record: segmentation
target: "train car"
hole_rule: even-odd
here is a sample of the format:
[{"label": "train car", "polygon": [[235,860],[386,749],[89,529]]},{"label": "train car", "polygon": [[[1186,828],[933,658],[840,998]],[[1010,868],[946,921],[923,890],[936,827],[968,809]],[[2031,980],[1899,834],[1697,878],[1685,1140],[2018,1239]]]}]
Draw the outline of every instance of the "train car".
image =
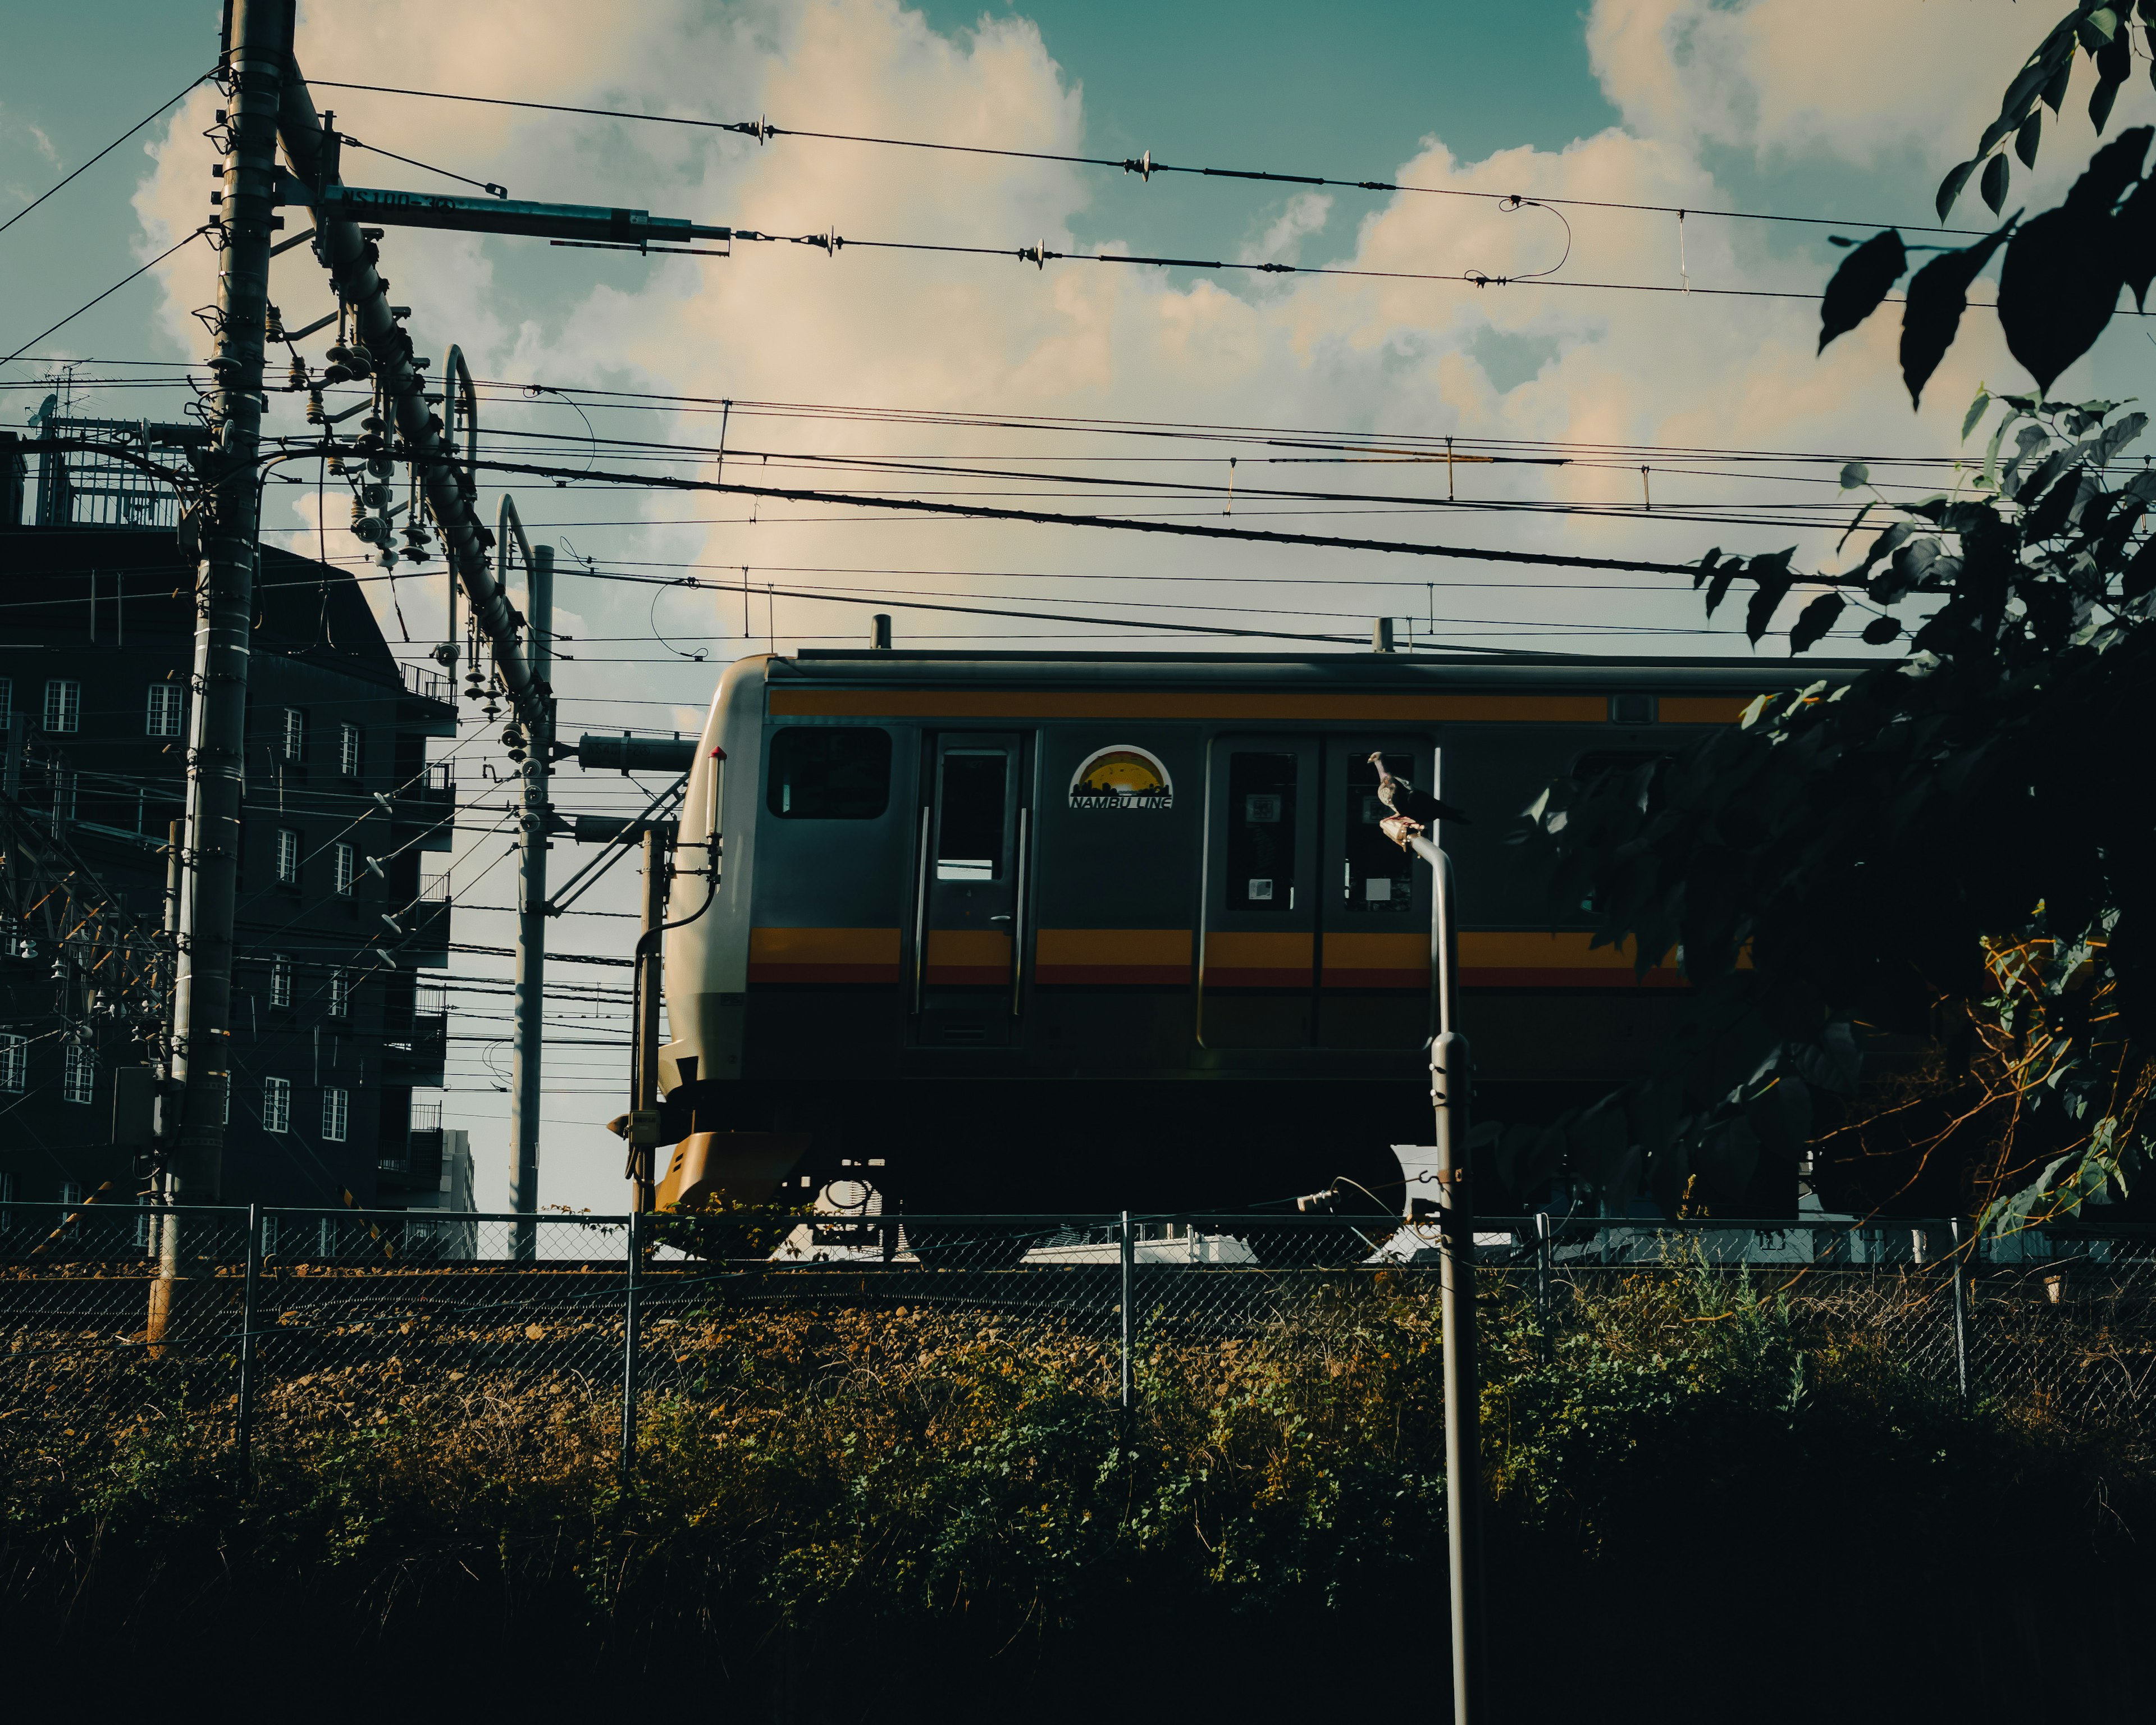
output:
[{"label": "train car", "polygon": [[[723,673],[680,820],[679,869],[663,961],[671,1039],[660,1055],[669,1198],[703,1191],[803,1197],[834,1180],[871,1185],[889,1204],[920,1212],[1240,1208],[1276,1202],[1345,1176],[1375,1188],[1400,1178],[1388,1147],[1430,1140],[1426,1048],[1434,1014],[1429,870],[1383,835],[1373,756],[1466,813],[1439,834],[1457,868],[1463,1023],[1475,1055],[1478,1118],[1546,1119],[1631,1073],[1666,1024],[1681,981],[1666,965],[1636,978],[1630,954],[1590,946],[1592,917],[1549,899],[1543,877],[1507,835],[1551,779],[1678,750],[1766,690],[1807,683],[1835,668],[1812,664],[1371,655],[993,654],[863,649],[744,658]],[[719,858],[716,886],[698,878],[706,834]]]}]

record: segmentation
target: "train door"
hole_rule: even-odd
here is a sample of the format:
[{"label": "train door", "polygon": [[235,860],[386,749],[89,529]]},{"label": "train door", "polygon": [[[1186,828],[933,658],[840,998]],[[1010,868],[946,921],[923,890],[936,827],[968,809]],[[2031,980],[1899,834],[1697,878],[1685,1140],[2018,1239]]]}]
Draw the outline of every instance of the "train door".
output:
[{"label": "train door", "polygon": [[1389,771],[1426,788],[1434,783],[1434,752],[1427,742],[1399,736],[1228,736],[1215,740],[1209,765],[1204,940],[1199,983],[1199,1039],[1208,1048],[1418,1048],[1430,1031],[1430,883],[1427,867],[1383,836],[1372,752],[1382,751]]},{"label": "train door", "polygon": [[1029,860],[1029,779],[1024,737],[1015,732],[947,733],[934,738],[920,817],[911,961],[915,1040],[932,1046],[1008,1046],[1013,1042],[1020,993],[1014,963],[1023,935]]},{"label": "train door", "polygon": [[1233,735],[1215,737],[1209,752],[1199,1015],[1199,1039],[1211,1048],[1287,1048],[1308,1046],[1313,1037],[1319,889],[1320,752],[1315,738],[1293,736]]},{"label": "train door", "polygon": [[1431,968],[1430,924],[1432,885],[1429,866],[1384,836],[1378,823],[1389,813],[1378,799],[1378,768],[1368,757],[1382,750],[1388,771],[1435,794],[1435,754],[1429,743],[1403,736],[1359,736],[1325,739],[1322,849],[1327,877],[1320,911],[1317,1043],[1334,1049],[1419,1048],[1430,1032]]}]

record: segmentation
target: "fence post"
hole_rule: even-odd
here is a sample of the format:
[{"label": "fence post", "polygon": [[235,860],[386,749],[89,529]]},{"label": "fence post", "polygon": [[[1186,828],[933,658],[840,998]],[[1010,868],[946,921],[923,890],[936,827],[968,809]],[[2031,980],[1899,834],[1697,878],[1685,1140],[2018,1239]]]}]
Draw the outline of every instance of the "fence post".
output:
[{"label": "fence post", "polygon": [[1969,1399],[1968,1353],[1967,1262],[1969,1255],[1962,1250],[1964,1230],[1962,1219],[1953,1218],[1949,1224],[1954,1246],[1953,1262],[1953,1311],[1958,1394],[1964,1404]]},{"label": "fence post", "polygon": [[1537,1241],[1537,1302],[1539,1322],[1547,1332],[1551,1319],[1551,1284],[1553,1254],[1553,1240],[1550,1217],[1547,1210],[1537,1210],[1534,1215]]},{"label": "fence post", "polygon": [[638,1365],[640,1317],[641,1242],[641,1213],[632,1211],[628,1217],[623,1391],[619,1450],[620,1487],[624,1498],[632,1488],[637,1434]]},{"label": "fence post", "polygon": [[246,1491],[250,1479],[254,1406],[256,1384],[255,1353],[259,1283],[262,1255],[263,1215],[260,1204],[249,1204],[239,1355],[239,1376],[235,1435],[236,1462],[240,1490]]},{"label": "fence post", "polygon": [[1130,1214],[1127,1209],[1121,1213],[1120,1239],[1121,1297],[1120,1320],[1121,1406],[1127,1411],[1132,1405],[1132,1312],[1134,1254]]}]

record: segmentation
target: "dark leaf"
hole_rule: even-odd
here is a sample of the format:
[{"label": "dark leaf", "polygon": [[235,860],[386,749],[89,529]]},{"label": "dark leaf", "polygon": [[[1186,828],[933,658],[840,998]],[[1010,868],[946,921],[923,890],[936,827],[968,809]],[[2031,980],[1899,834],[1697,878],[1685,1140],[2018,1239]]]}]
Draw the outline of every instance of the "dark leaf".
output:
[{"label": "dark leaf", "polygon": [[2156,181],[2144,180],[2118,210],[2114,218],[2114,235],[2123,283],[2133,291],[2138,308],[2146,309],[2146,296],[2153,277],[2156,277]]},{"label": "dark leaf", "polygon": [[1914,407],[1920,402],[1922,390],[1953,341],[1965,305],[1968,288],[2015,226],[2012,220],[1970,247],[1939,254],[1919,270],[1909,282],[1899,353],[1904,377]]},{"label": "dark leaf", "polygon": [[1961,438],[1964,442],[1981,422],[1988,410],[1991,398],[1987,390],[1980,388],[1965,416],[1961,432]]},{"label": "dark leaf", "polygon": [[2131,73],[2132,55],[2129,33],[2123,29],[2115,28],[2110,40],[2092,55],[2098,81],[2090,97],[2089,111],[2093,127],[2100,133],[2107,123],[2117,94]]},{"label": "dark leaf", "polygon": [[[2156,85],[2156,23],[2150,23],[2144,25],[2144,33],[2150,59],[2150,78],[2152,85]],[[2148,17],[2148,13],[2144,13],[2144,18]]]},{"label": "dark leaf", "polygon": [[2020,230],[2009,247],[2001,272],[1997,310],[2010,350],[2046,390],[2068,365],[2087,352],[2112,317],[2123,282],[2113,221],[2106,211],[2070,204],[2037,217]]},{"label": "dark leaf", "polygon": [[1712,548],[1701,558],[1694,577],[1693,585],[1695,590],[1712,574],[1717,566],[1720,553],[1718,546]]},{"label": "dark leaf", "polygon": [[2041,126],[2041,110],[2033,110],[2016,132],[2014,146],[2015,153],[2025,167],[2033,167],[2036,161],[2040,142]]},{"label": "dark leaf", "polygon": [[1851,462],[1844,465],[1840,472],[1840,483],[1842,489],[1852,489],[1866,485],[1870,478],[1868,465],[1861,462]]},{"label": "dark leaf", "polygon": [[1840,594],[1828,593],[1814,598],[1800,614],[1790,633],[1792,655],[1799,654],[1812,647],[1832,629],[1846,604]]},{"label": "dark leaf", "polygon": [[2010,182],[2010,166],[2004,155],[1993,155],[1986,163],[1979,189],[1984,201],[1995,215],[2001,210]]},{"label": "dark leaf", "polygon": [[1876,646],[1884,644],[1896,639],[1902,633],[1902,626],[1897,619],[1890,616],[1880,616],[1873,619],[1862,631],[1861,639],[1866,644]]},{"label": "dark leaf", "polygon": [[2148,415],[2138,412],[2125,416],[2105,429],[2094,443],[2091,458],[2092,465],[2100,468],[2107,465],[2118,453],[2137,438],[2148,425]]},{"label": "dark leaf", "polygon": [[2070,54],[2060,63],[2046,85],[2041,99],[2056,115],[2062,112],[2063,103],[2067,93],[2071,71],[2071,60]]},{"label": "dark leaf", "polygon": [[1881,532],[1872,543],[1862,562],[1854,573],[1861,577],[1881,559],[1892,556],[1918,529],[1915,522],[1902,521],[1893,524]]},{"label": "dark leaf", "polygon": [[1767,632],[1771,624],[1774,612],[1794,583],[1794,578],[1784,572],[1776,577],[1760,578],[1758,587],[1747,607],[1746,631],[1750,640],[1755,646]]},{"label": "dark leaf", "polygon": [[2016,501],[2025,495],[2032,502],[2044,493],[2073,458],[2076,446],[2055,448],[2047,454],[2042,463],[2016,482],[2005,494]]},{"label": "dark leaf", "polygon": [[1835,549],[1838,553],[1846,543],[1848,540],[1861,525],[1878,501],[1875,499],[1865,503],[1837,542]]},{"label": "dark leaf", "polygon": [[2152,534],[2142,545],[2123,573],[2122,593],[2128,601],[2138,599],[2156,588],[2156,534]]},{"label": "dark leaf", "polygon": [[1876,309],[1907,268],[1907,255],[1899,232],[1890,228],[1866,242],[1845,259],[1827,285],[1822,305],[1820,351],[1840,335],[1855,327]]},{"label": "dark leaf", "polygon": [[1705,604],[1706,615],[1711,617],[1726,596],[1736,576],[1740,572],[1742,566],[1741,559],[1733,558],[1717,572],[1707,591]]},{"label": "dark leaf", "polygon": [[2127,187],[2138,178],[2152,136],[2156,136],[2156,128],[2143,126],[2131,129],[2097,151],[2064,200],[2066,208],[2110,212]]},{"label": "dark leaf", "polygon": [[2078,15],[2074,21],[2076,35],[2082,47],[2093,57],[2118,39],[2119,20],[2116,11],[2109,7],[2091,7],[2084,3],[2077,8]]},{"label": "dark leaf", "polygon": [[1959,164],[1943,178],[1935,198],[1936,212],[1941,221],[1945,218],[1971,176],[1980,164],[1982,158],[1977,157]]},{"label": "dark leaf", "polygon": [[2083,475],[2081,467],[2071,468],[2050,486],[2025,518],[2022,527],[2025,543],[2037,543],[2055,537],[2065,526]]}]

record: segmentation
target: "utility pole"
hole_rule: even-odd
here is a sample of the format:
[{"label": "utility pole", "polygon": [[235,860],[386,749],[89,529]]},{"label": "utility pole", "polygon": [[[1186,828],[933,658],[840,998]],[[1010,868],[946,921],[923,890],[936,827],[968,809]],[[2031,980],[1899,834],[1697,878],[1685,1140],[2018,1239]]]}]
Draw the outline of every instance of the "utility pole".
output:
[{"label": "utility pole", "polygon": [[[214,1201],[218,1191],[229,1072],[229,1015],[244,752],[244,713],[259,506],[259,455],[268,278],[276,198],[278,120],[290,59],[291,0],[230,0],[225,62],[230,93],[224,118],[220,264],[208,419],[213,439],[205,460],[207,490],[198,507],[198,614],[187,779],[187,839],[182,858],[172,1060],[182,1101],[177,1154],[167,1163],[165,1198]],[[174,1218],[167,1215],[166,1250],[176,1252]]]},{"label": "utility pole", "polygon": [[[536,1214],[537,1205],[545,1014],[544,977],[547,912],[547,860],[552,813],[548,791],[554,732],[552,696],[546,700],[549,721],[543,731],[533,729],[524,737],[519,845],[519,896],[513,1017],[514,1046],[511,1094],[511,1125],[514,1149],[511,1207],[519,1215]],[[526,552],[527,622],[532,673],[543,686],[550,677],[553,562],[552,547],[527,547],[509,500],[504,497],[498,550],[505,557],[511,539]],[[516,1256],[526,1260],[536,1255],[535,1230],[520,1222],[516,1235]]]},{"label": "utility pole", "polygon": [[1469,1044],[1456,1028],[1457,922],[1450,858],[1411,821],[1397,815],[1380,824],[1394,839],[1422,857],[1433,870],[1432,948],[1439,1027],[1430,1043],[1430,1061],[1440,1200],[1440,1284],[1446,1451],[1446,1506],[1455,1725],[1473,1725],[1481,1717],[1485,1659],[1481,1547],[1482,1507],[1479,1435],[1479,1374],[1476,1355],[1473,1205],[1466,1147],[1471,1075]]}]

